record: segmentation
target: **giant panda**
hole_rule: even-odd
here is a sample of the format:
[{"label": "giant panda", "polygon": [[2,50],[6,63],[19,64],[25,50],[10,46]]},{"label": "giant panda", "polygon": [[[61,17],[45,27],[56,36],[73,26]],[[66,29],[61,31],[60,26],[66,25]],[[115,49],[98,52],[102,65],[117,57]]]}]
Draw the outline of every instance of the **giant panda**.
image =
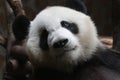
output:
[{"label": "giant panda", "polygon": [[28,55],[29,59],[33,66],[33,74],[31,80],[120,80],[120,55],[111,50],[107,49],[100,41],[98,38],[97,31],[94,23],[91,18],[87,15],[83,13],[66,7],[58,6],[52,6],[46,8],[39,13],[38,14],[31,22],[24,16],[18,16],[15,21],[13,25],[13,30],[15,37],[19,40],[23,40],[24,38],[24,45]]}]

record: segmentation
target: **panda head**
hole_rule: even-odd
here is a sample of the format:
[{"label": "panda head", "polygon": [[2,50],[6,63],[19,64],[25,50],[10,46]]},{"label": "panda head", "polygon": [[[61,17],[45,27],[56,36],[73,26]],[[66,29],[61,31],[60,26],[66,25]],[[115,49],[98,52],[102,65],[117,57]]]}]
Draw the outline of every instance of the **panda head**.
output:
[{"label": "panda head", "polygon": [[[28,51],[28,55],[32,63],[37,65],[40,64],[44,64],[57,66],[66,65],[74,65],[81,61],[84,61],[89,60],[96,51],[97,47],[99,47],[101,44],[97,37],[96,29],[94,24],[90,18],[90,17],[86,15],[83,13],[73,10],[69,8],[57,6],[52,6],[54,7],[49,7],[45,9],[38,14],[33,21],[31,21],[29,25],[30,27],[28,30],[28,34],[26,38],[26,47]],[[14,28],[13,31],[15,32]]]}]

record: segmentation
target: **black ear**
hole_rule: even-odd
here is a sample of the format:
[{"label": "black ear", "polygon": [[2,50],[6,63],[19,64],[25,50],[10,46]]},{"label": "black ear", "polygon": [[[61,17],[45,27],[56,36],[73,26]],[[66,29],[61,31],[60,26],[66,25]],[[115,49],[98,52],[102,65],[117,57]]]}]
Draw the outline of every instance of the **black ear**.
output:
[{"label": "black ear", "polygon": [[80,11],[86,14],[87,14],[87,8],[83,0],[66,0],[66,5],[65,6],[69,7],[76,10]]},{"label": "black ear", "polygon": [[30,25],[30,21],[29,20],[26,16],[22,15],[18,16],[17,16],[14,21],[12,27],[14,35],[17,41],[18,39],[20,41],[25,39],[28,34],[28,29]]}]

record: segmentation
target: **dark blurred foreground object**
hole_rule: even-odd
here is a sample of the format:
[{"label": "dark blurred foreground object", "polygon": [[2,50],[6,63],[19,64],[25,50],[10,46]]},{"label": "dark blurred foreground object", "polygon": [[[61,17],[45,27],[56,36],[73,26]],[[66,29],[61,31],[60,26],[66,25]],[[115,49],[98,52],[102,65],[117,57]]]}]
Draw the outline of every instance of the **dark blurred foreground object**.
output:
[{"label": "dark blurred foreground object", "polygon": [[28,59],[27,54],[26,56],[26,52],[23,46],[16,45],[12,47],[11,52],[8,59],[6,63],[6,71],[4,75],[4,80],[28,80],[28,77],[29,79],[32,73],[32,66]]},{"label": "dark blurred foreground object", "polygon": [[15,17],[19,15],[25,15],[22,4],[21,0],[5,0],[6,2],[6,14],[8,19],[5,21],[7,21],[7,25],[8,29],[5,30],[8,30],[8,34],[7,39],[8,40],[6,46],[7,51],[6,58],[6,66],[5,71],[3,76],[3,80],[26,80],[30,77],[32,69],[31,64],[28,59],[26,53],[26,52],[23,46],[22,47],[23,43],[22,45],[23,41],[22,43],[23,40],[18,40],[14,38],[12,31],[12,24],[14,20]]}]

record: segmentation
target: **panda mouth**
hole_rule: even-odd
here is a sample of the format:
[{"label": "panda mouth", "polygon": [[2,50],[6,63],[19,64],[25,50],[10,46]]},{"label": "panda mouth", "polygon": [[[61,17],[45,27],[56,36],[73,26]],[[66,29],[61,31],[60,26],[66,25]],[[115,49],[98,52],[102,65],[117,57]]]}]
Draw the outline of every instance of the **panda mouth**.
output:
[{"label": "panda mouth", "polygon": [[76,50],[77,48],[77,46],[76,46],[72,48],[64,48],[61,54],[62,55],[69,53],[72,51]]},{"label": "panda mouth", "polygon": [[72,51],[76,50],[77,46],[76,46],[72,48],[65,48],[61,50],[57,51],[59,53],[55,56],[58,58],[61,58],[68,54]]},{"label": "panda mouth", "polygon": [[75,48],[65,49],[64,50],[65,54],[66,52],[70,52],[76,50],[77,46],[73,47]]},{"label": "panda mouth", "polygon": [[72,51],[76,50],[77,46],[76,47],[69,49],[64,49],[61,53],[56,56],[58,58],[59,57],[60,58],[65,56],[66,54],[71,52]]}]

